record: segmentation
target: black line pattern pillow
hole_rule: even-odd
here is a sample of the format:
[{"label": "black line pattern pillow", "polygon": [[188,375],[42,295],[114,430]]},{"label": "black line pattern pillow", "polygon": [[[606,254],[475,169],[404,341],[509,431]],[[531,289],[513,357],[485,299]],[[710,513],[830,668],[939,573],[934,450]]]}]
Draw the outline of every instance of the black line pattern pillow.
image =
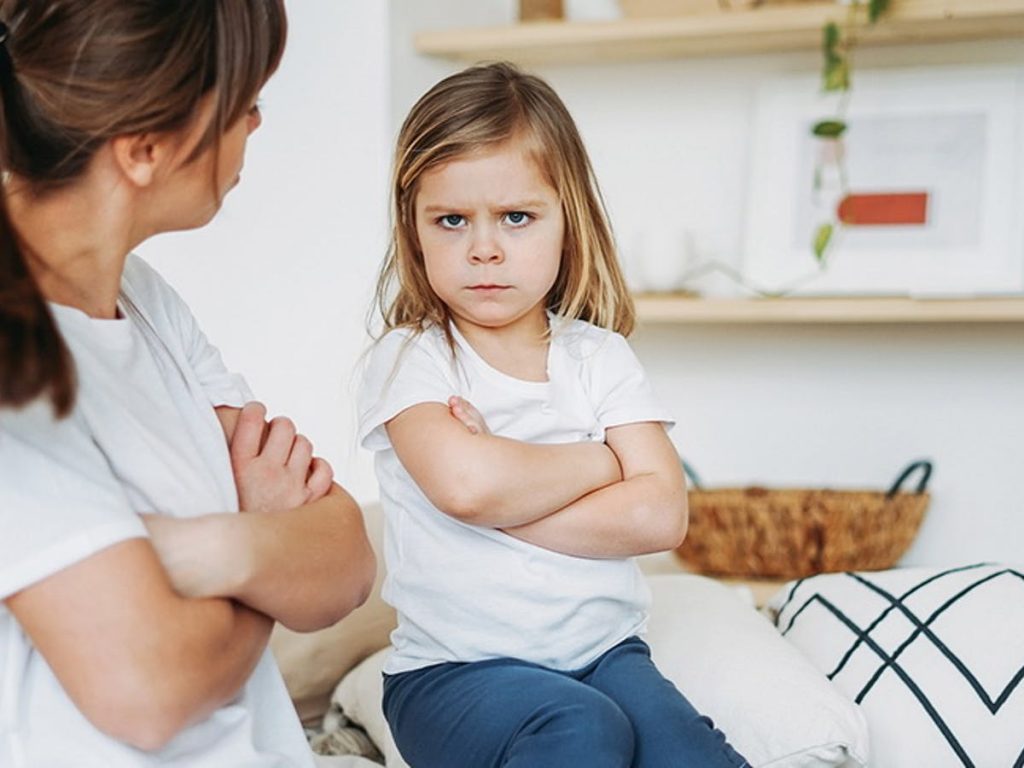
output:
[{"label": "black line pattern pillow", "polygon": [[871,742],[871,768],[1024,768],[1024,569],[1000,565],[977,564],[954,568],[909,568],[875,572],[824,574],[797,581],[780,591],[768,606],[780,631],[846,694],[860,704],[868,720]]}]

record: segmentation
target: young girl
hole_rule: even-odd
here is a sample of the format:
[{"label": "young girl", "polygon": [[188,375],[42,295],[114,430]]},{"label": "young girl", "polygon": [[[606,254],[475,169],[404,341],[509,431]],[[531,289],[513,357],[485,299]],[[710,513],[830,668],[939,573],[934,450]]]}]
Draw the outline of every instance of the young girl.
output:
[{"label": "young girl", "polygon": [[265,423],[243,380],[228,371],[179,296],[131,250],[154,233],[199,227],[211,219],[238,178],[248,137],[261,123],[256,97],[280,59],[287,30],[282,0],[0,0],[0,601],[0,766],[7,768],[126,768],[160,766],[183,768],[313,768],[313,757],[266,643],[275,619],[301,631],[332,624],[366,597],[375,567],[356,505],[287,419]]},{"label": "young girl", "polygon": [[361,397],[360,440],[374,452],[387,524],[385,597],[398,609],[399,623],[386,667],[384,710],[402,755],[416,768],[734,766],[747,764],[654,666],[643,639],[650,596],[632,556],[677,547],[686,530],[686,496],[676,452],[664,432],[669,420],[624,338],[633,325],[633,312],[587,155],[568,111],[548,85],[505,64],[473,67],[439,82],[414,106],[399,134],[394,173],[392,243],[377,296],[387,331],[372,350]]}]

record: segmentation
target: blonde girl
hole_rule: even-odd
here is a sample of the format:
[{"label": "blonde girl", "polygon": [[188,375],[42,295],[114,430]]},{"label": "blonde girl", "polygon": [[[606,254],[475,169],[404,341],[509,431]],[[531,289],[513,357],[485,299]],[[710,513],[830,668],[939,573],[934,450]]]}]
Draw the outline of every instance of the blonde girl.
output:
[{"label": "blonde girl", "polygon": [[384,710],[403,756],[416,768],[586,766],[743,766],[745,762],[654,666],[643,639],[650,595],[632,557],[677,546],[686,532],[686,496],[678,460],[664,429],[671,419],[654,397],[642,369],[625,340],[634,318],[593,172],[575,125],[560,99],[545,82],[504,63],[470,68],[438,83],[414,105],[398,136],[393,185],[393,241],[379,282],[378,301],[387,331],[372,350],[361,399],[360,437],[375,454],[387,524],[385,597],[399,610],[386,670]]}]

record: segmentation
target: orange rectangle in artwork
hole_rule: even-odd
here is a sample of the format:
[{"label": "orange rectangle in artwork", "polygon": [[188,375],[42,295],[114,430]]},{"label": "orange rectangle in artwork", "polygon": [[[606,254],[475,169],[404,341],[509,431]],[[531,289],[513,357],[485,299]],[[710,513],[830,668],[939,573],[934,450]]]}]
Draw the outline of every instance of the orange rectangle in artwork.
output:
[{"label": "orange rectangle in artwork", "polygon": [[905,193],[851,193],[844,198],[839,205],[837,213],[840,221],[845,225],[854,226],[923,225],[927,223],[927,208],[929,192],[907,192]]}]

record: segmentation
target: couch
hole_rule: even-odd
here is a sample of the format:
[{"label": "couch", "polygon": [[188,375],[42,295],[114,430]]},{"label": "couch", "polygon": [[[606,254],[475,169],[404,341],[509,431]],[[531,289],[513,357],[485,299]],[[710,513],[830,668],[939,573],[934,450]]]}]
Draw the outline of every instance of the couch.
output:
[{"label": "couch", "polygon": [[[1024,578],[1020,569],[996,564],[969,564],[948,568],[906,568],[872,573],[824,574],[783,585],[760,611],[748,590],[676,569],[670,554],[640,558],[654,598],[647,639],[660,670],[683,690],[699,710],[709,715],[756,768],[904,768],[970,766],[981,768],[1019,768],[1024,765]],[[302,636],[279,627],[270,641],[300,716],[310,727],[314,745],[320,752],[362,754],[330,765],[405,768],[380,711],[382,662],[396,615],[379,597],[384,564],[380,563],[376,586],[367,603],[331,628]],[[364,508],[370,538],[379,553],[382,525],[379,505]]]}]

